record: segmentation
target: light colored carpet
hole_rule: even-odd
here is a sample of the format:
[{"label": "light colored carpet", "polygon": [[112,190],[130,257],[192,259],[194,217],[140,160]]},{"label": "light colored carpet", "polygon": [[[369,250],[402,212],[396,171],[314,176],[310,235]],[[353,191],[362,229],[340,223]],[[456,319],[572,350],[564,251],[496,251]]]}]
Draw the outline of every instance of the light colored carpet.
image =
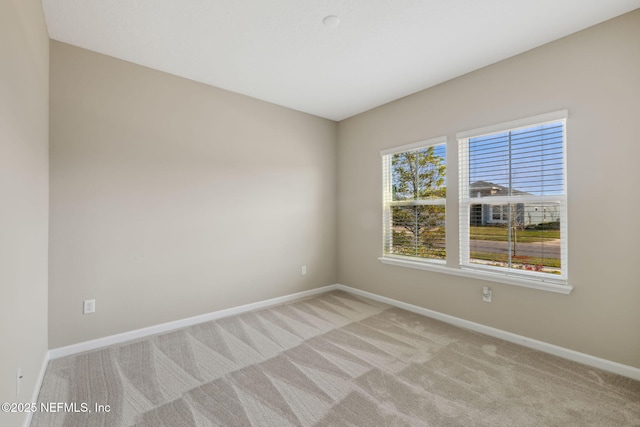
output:
[{"label": "light colored carpet", "polygon": [[[205,323],[142,340],[50,361],[39,397],[39,402],[72,402],[82,411],[82,402],[93,412],[36,413],[31,426],[129,426],[170,427],[193,426],[630,426],[640,426],[640,382],[628,379],[446,324],[393,307],[337,290],[299,301]],[[110,405],[111,412],[95,412],[95,404]]]}]

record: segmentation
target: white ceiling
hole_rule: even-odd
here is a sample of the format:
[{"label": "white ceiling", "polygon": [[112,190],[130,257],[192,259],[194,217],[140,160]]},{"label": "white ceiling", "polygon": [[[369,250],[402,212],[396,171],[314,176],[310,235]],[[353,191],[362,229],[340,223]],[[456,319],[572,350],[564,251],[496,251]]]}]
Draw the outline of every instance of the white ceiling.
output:
[{"label": "white ceiling", "polygon": [[[517,54],[640,7],[640,0],[42,0],[50,38],[138,64],[333,120],[340,120]],[[341,20],[339,26],[325,26],[322,19],[333,14]]]}]

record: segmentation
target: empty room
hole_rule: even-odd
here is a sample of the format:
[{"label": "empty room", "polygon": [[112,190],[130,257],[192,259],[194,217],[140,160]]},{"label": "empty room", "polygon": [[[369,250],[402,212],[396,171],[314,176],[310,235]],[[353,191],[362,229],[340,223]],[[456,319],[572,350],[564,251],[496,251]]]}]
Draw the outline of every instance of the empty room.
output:
[{"label": "empty room", "polygon": [[640,274],[637,269],[640,235],[640,145],[636,127],[640,113],[640,3],[636,0],[581,1],[437,0],[366,1],[78,0],[1,0],[0,5],[0,421],[1,427],[168,426],[640,426]]}]

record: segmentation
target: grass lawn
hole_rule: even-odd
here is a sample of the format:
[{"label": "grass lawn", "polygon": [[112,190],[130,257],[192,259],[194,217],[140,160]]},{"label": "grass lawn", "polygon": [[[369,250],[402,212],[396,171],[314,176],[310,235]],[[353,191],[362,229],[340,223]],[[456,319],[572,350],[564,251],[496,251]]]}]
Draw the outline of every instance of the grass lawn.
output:
[{"label": "grass lawn", "polygon": [[[506,227],[494,227],[470,226],[470,239],[475,240],[502,241],[507,241],[508,239]],[[522,243],[536,243],[543,242],[560,238],[560,230],[517,230],[517,242]]]}]

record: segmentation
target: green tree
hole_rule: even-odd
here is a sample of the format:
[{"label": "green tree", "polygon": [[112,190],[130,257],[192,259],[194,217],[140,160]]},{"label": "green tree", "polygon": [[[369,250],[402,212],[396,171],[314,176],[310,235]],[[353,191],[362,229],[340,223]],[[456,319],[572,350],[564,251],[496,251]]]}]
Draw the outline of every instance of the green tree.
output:
[{"label": "green tree", "polygon": [[392,190],[394,203],[392,207],[393,251],[399,254],[431,258],[445,258],[444,229],[445,209],[444,205],[435,205],[425,204],[424,201],[446,198],[446,170],[445,159],[435,153],[434,146],[420,150],[395,154],[392,159],[392,171],[393,175]]}]

